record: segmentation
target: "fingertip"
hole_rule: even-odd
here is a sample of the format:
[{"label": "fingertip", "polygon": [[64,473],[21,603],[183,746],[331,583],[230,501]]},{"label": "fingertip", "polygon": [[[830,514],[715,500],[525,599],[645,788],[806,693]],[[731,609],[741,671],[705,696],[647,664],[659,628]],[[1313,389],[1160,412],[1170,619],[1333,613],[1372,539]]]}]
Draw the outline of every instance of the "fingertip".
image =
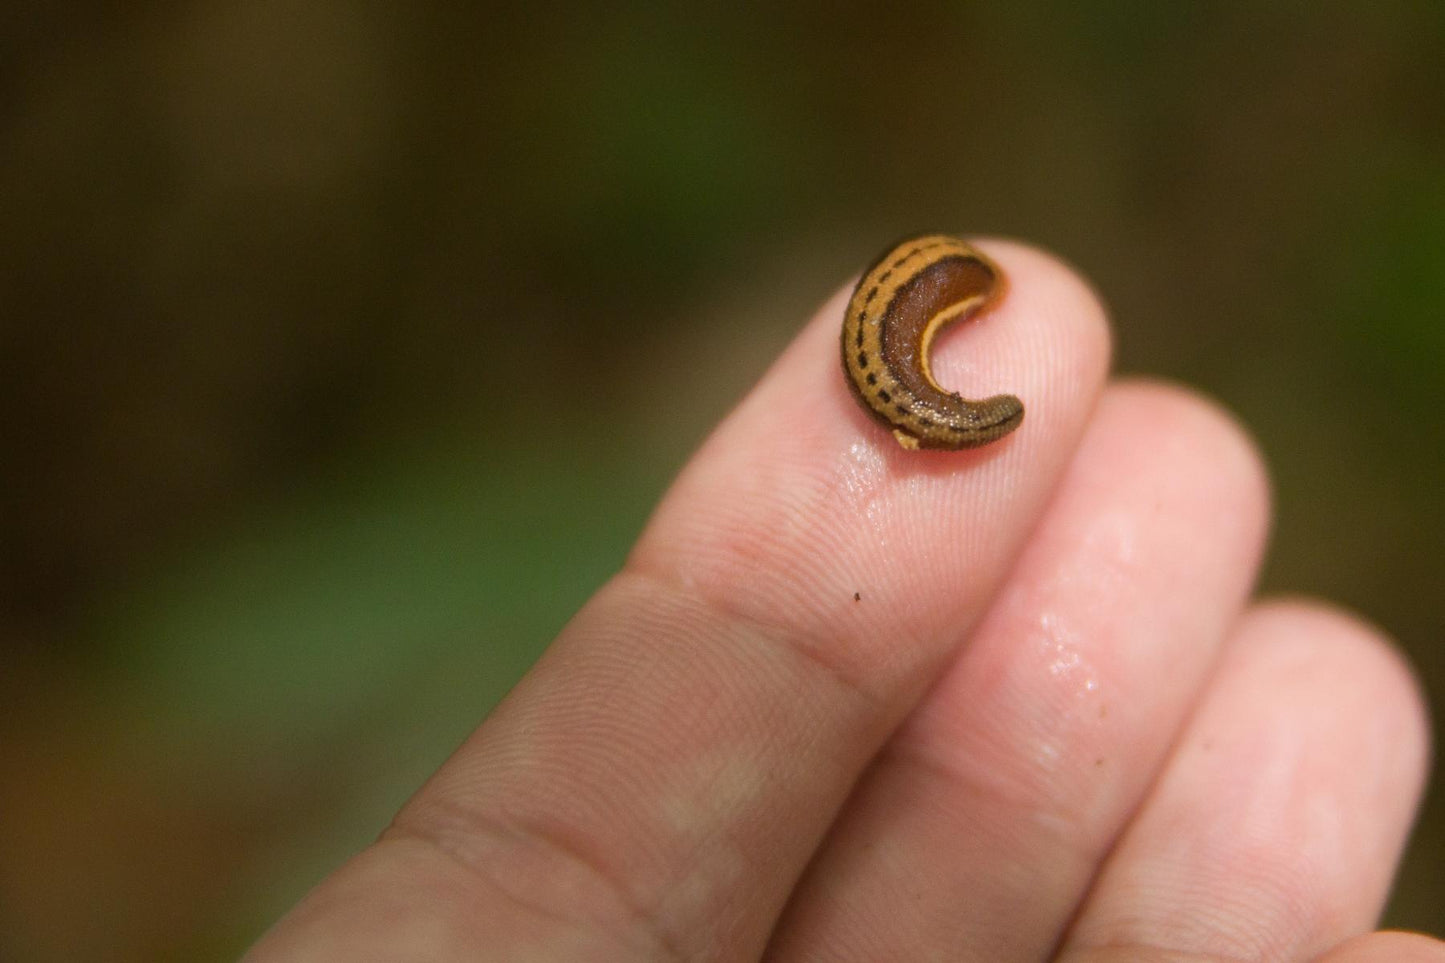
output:
[{"label": "fingertip", "polygon": [[1432,728],[1422,682],[1406,655],[1389,634],[1352,610],[1315,598],[1283,596],[1259,602],[1247,613],[1241,627],[1241,637],[1269,647],[1263,654],[1273,662],[1273,673],[1282,680],[1308,680],[1338,694],[1332,713],[1356,711],[1362,722],[1383,732],[1373,742],[1394,757],[1401,780],[1394,783],[1396,788],[1413,782],[1415,792],[1403,795],[1417,803],[1423,789],[1431,752]]},{"label": "fingertip", "polygon": [[1009,289],[997,311],[1005,318],[1024,319],[1041,335],[1032,342],[1036,362],[1049,367],[1055,351],[1065,350],[1073,363],[1058,373],[1066,375],[1044,386],[1045,392],[1034,391],[1035,408],[1049,397],[1047,392],[1076,390],[1078,386],[1101,382],[1112,361],[1113,339],[1106,302],[1098,290],[1080,270],[1055,253],[1013,238],[989,237],[975,239],[973,243],[1003,268]]},{"label": "fingertip", "polygon": [[1233,512],[1246,511],[1261,531],[1261,543],[1268,528],[1273,498],[1267,462],[1252,435],[1239,418],[1217,399],[1177,383],[1154,378],[1135,377],[1116,381],[1105,396],[1105,403],[1133,408],[1141,434],[1147,433],[1156,445],[1175,447],[1174,457],[1191,459],[1208,466],[1212,484],[1229,496],[1227,503]]},{"label": "fingertip", "polygon": [[1097,315],[1102,318],[1108,315],[1106,299],[1081,268],[1059,253],[1018,238],[996,235],[975,237],[971,242],[1001,264],[1006,265],[1014,278],[1053,293],[1057,301],[1092,305]]},{"label": "fingertip", "polygon": [[[995,239],[978,242],[1003,270],[1009,289],[1002,301],[971,322],[940,334],[931,364],[940,384],[967,397],[1016,396],[1025,408],[1021,427],[999,442],[971,452],[907,452],[858,404],[839,359],[839,334],[851,283],[829,298],[790,347],[693,459],[658,510],[629,560],[632,567],[683,579],[706,594],[748,600],[752,616],[773,623],[785,607],[789,623],[812,612],[837,622],[833,598],[849,600],[862,583],[879,611],[909,567],[926,562],[928,575],[963,572],[981,594],[1009,559],[1068,463],[1092,415],[1107,374],[1111,341],[1104,308],[1088,283],[1056,257],[1019,242]],[[900,556],[893,541],[901,529],[930,534]],[[907,612],[938,608],[915,604],[921,590],[916,576],[909,580]],[[861,610],[840,603],[851,626]],[[947,535],[967,531],[966,541]]]}]

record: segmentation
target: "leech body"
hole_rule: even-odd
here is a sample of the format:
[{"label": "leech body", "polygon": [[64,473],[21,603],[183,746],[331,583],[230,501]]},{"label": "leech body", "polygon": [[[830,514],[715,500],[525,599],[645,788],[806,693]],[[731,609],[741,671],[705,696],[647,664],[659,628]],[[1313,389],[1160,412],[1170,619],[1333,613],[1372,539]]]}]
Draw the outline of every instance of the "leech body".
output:
[{"label": "leech body", "polygon": [[969,318],[999,300],[1007,284],[999,266],[963,241],[944,235],[927,235],[906,240],[887,250],[864,274],[847,305],[842,331],[842,357],[847,380],[858,399],[873,417],[889,428],[903,448],[952,450],[982,446],[1011,433],[1022,422],[1023,404],[1013,395],[1000,395],[974,402],[941,388],[932,377],[929,358],[933,338],[946,325]]}]

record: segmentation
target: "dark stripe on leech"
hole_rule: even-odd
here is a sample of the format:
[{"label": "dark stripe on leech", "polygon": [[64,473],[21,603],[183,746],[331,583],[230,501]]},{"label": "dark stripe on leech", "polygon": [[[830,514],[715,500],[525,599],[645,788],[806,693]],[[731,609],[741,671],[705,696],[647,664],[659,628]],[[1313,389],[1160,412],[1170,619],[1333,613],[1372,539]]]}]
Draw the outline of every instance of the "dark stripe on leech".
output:
[{"label": "dark stripe on leech", "polygon": [[934,241],[934,242],[914,248],[897,259],[892,266],[892,268],[897,268],[911,258],[919,254],[939,247],[948,245],[949,241]]}]

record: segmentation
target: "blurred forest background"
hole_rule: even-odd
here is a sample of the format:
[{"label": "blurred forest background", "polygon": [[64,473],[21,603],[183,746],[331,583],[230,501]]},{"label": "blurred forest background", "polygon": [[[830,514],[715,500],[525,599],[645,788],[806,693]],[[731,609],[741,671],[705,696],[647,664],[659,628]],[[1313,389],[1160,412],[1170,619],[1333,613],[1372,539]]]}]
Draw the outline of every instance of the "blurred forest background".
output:
[{"label": "blurred forest background", "polygon": [[[829,292],[899,233],[928,228],[1019,235],[1077,263],[1113,307],[1120,369],[1176,377],[1217,396],[1252,427],[1275,473],[1279,516],[1264,588],[1319,593],[1356,607],[1398,635],[1445,713],[1441,556],[1445,526],[1445,4],[1431,0],[1163,4],[1153,0],[920,2],[900,16],[869,2],[384,4],[348,0],[10,0],[0,11],[0,811],[0,959],[186,960],[233,957],[325,871],[371,839],[617,564],[673,472]],[[1445,932],[1445,788],[1438,773],[1387,922]]]}]

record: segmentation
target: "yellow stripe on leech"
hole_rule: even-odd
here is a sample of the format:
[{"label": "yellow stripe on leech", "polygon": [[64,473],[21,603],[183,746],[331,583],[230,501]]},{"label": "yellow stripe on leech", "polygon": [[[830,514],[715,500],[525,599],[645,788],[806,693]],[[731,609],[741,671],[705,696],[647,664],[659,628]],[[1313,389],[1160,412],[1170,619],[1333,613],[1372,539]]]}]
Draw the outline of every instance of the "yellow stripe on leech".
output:
[{"label": "yellow stripe on leech", "polygon": [[[921,434],[932,427],[916,410],[923,402],[892,375],[883,361],[881,320],[900,289],[937,262],[960,255],[973,256],[972,248],[955,238],[937,235],[917,239],[908,253],[877,265],[858,287],[871,293],[856,310],[850,305],[850,333],[856,339],[859,329],[864,338],[860,349],[869,360],[878,364],[879,373],[888,383],[869,385],[873,392],[867,395],[871,407],[895,422],[901,420]],[[932,317],[920,336],[920,368],[927,383],[940,393],[947,394],[933,379],[927,351],[935,333],[949,321],[987,298],[980,295],[952,305]],[[896,428],[894,433],[905,447],[917,448],[917,441]],[[867,376],[850,349],[848,356],[849,368],[856,368],[865,382]],[[879,391],[888,393],[888,401],[877,395]],[[864,323],[871,313],[872,323]]]}]

